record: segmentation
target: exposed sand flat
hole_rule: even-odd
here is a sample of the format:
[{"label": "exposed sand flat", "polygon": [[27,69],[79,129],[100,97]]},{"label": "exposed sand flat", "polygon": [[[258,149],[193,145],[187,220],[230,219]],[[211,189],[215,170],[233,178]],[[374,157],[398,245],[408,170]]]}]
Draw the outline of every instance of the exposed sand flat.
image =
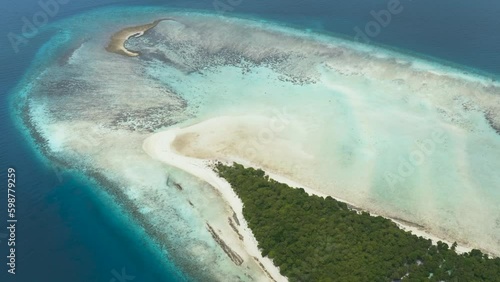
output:
[{"label": "exposed sand flat", "polygon": [[138,37],[143,35],[144,33],[158,25],[162,21],[171,19],[166,18],[164,19],[157,20],[151,23],[138,26],[128,27],[121,30],[112,35],[109,43],[106,49],[109,53],[110,52],[131,57],[136,57],[140,53],[126,49],[124,45],[127,40],[131,37],[134,36]]},{"label": "exposed sand flat", "polygon": [[[273,277],[279,277],[279,272],[269,259],[263,257],[257,249],[256,241],[252,231],[248,228],[242,213],[242,203],[229,184],[223,179],[216,174],[211,166],[216,160],[188,157],[176,151],[180,144],[178,138],[183,136],[183,132],[187,129],[174,128],[167,131],[156,133],[146,139],[143,145],[143,149],[153,158],[186,171],[198,178],[207,182],[221,192],[225,200],[229,203],[243,223],[242,228],[238,230],[243,234],[245,247],[251,255],[256,255],[264,264],[266,269],[272,273]],[[439,241],[445,242],[451,246],[454,243],[448,239],[440,238],[418,227],[407,224],[401,221],[390,218],[388,218],[394,222],[402,229],[416,235],[431,240],[435,245]],[[310,187],[301,184],[284,176],[272,172],[266,171],[269,176],[275,180],[295,188],[302,188],[310,195],[315,195],[323,197],[329,196]],[[263,169],[257,164],[251,163],[247,160],[235,157],[231,157],[226,155],[221,161],[227,164],[234,162],[242,163],[246,166],[250,166]],[[471,251],[474,248],[460,243],[456,249],[457,253],[462,253]],[[228,117],[217,118],[217,124],[221,125],[222,120],[232,119]],[[333,196],[337,200],[353,206],[353,204]],[[232,244],[236,244],[240,243],[230,239],[225,242]],[[214,145],[206,143],[205,147]],[[378,215],[375,213],[371,212],[374,217]],[[182,138],[185,143],[189,141]],[[207,124],[201,125],[206,128]]]}]

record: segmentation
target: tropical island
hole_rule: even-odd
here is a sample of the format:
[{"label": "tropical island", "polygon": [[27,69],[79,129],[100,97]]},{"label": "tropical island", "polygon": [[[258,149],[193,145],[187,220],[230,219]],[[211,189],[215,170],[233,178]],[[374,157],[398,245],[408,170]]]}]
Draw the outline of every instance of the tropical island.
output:
[{"label": "tropical island", "polygon": [[[374,46],[362,46],[344,39],[306,32],[272,22],[158,8],[142,7],[116,10],[104,9],[51,24],[50,29],[57,31],[37,56],[37,61],[19,84],[12,104],[27,134],[50,161],[84,173],[94,180],[126,210],[155,242],[159,252],[191,276],[189,281],[273,281],[304,280],[303,275],[329,279],[367,276],[385,281],[399,277],[436,277],[468,274],[466,281],[484,280],[495,281],[494,260],[486,259],[484,253],[500,256],[500,225],[499,184],[500,136],[496,130],[500,125],[499,83],[473,73]],[[219,177],[210,166],[215,160],[261,168],[273,179],[319,196],[295,195],[295,188],[284,200],[258,188],[258,216],[242,214],[243,200],[247,214],[255,198],[235,194],[238,186]],[[398,226],[436,243],[440,240],[466,254],[458,256],[442,243],[432,248],[428,240],[408,238],[390,219],[404,223]],[[388,220],[349,210],[351,206],[382,216]],[[283,217],[272,217],[281,229],[264,219],[275,215],[278,210]],[[334,270],[341,264],[346,269]],[[317,208],[325,212],[317,216]],[[314,262],[317,266],[305,271]],[[245,181],[246,175],[235,179]]]},{"label": "tropical island", "polygon": [[229,182],[234,190],[243,202],[243,214],[257,240],[263,256],[268,256],[280,268],[280,272],[292,281],[398,281],[402,279],[410,281],[500,281],[500,258],[491,258],[476,249],[460,255],[455,252],[456,243],[451,246],[440,241],[434,246],[431,241],[401,230],[392,220],[351,209],[346,203],[340,202],[330,197],[325,198],[314,195],[308,195],[302,188],[296,189],[272,179],[261,169],[248,168],[236,163],[230,166],[218,162],[214,167],[218,174]]}]

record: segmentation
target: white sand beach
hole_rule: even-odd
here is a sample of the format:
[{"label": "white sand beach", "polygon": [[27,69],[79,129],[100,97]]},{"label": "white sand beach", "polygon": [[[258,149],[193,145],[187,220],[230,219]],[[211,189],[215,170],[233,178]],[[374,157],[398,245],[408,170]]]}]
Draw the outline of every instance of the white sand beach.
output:
[{"label": "white sand beach", "polygon": [[[183,170],[207,182],[219,191],[223,197],[236,213],[240,223],[238,227],[239,233],[244,237],[243,241],[236,240],[232,237],[224,236],[220,234],[224,242],[233,248],[243,247],[249,256],[256,258],[264,267],[266,272],[270,274],[275,281],[288,281],[288,279],[280,274],[279,270],[268,257],[263,257],[257,247],[257,242],[252,232],[244,219],[242,212],[243,204],[232,189],[229,183],[223,179],[217,176],[210,166],[210,161],[183,156],[177,153],[171,149],[171,145],[180,129],[176,128],[170,130],[154,134],[145,140],[143,144],[144,151],[154,159],[156,159]],[[220,216],[224,219],[228,216]]]}]

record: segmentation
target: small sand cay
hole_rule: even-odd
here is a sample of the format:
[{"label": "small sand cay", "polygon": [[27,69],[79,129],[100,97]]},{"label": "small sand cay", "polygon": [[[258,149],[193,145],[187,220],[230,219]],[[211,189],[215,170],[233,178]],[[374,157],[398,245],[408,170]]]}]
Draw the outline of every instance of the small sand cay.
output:
[{"label": "small sand cay", "polygon": [[109,52],[127,56],[132,57],[139,56],[139,52],[133,51],[126,49],[124,45],[127,40],[132,36],[137,37],[142,36],[146,32],[155,27],[162,21],[169,20],[174,20],[169,18],[160,19],[155,21],[151,23],[138,26],[128,27],[123,29],[112,35],[109,43],[106,49]]}]

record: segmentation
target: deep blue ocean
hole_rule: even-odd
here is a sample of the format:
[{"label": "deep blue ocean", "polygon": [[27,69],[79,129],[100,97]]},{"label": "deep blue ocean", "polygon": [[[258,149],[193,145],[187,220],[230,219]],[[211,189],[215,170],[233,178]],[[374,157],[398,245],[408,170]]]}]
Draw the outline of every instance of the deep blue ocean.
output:
[{"label": "deep blue ocean", "polygon": [[[0,173],[1,177],[0,198],[0,281],[52,282],[67,281],[178,281],[189,280],[189,273],[184,273],[175,266],[175,262],[159,256],[156,247],[134,221],[107,195],[96,184],[73,172],[64,172],[49,164],[15,123],[12,114],[9,110],[9,95],[31,63],[37,50],[46,39],[42,33],[34,37],[15,54],[7,37],[8,32],[20,33],[23,24],[22,17],[30,18],[41,9],[37,0],[20,0],[13,2],[4,2],[0,5],[2,33],[0,43],[0,125]],[[417,55],[431,58],[486,74],[494,79],[500,75],[500,2],[493,0],[472,1],[468,0],[401,0],[402,12],[392,17],[390,24],[382,28],[371,40],[372,44],[379,44]],[[84,0],[69,0],[50,21],[56,21],[89,10],[105,6],[142,5],[167,5],[175,7],[213,11],[223,3],[230,6],[225,13],[229,15],[246,14],[284,22],[300,28],[354,39],[356,26],[362,29],[373,19],[371,11],[379,11],[387,8],[389,0],[208,0],[152,1]],[[7,274],[7,243],[6,239],[7,199],[7,170],[10,166],[17,171],[16,214],[18,221],[16,228],[16,275]]]}]

